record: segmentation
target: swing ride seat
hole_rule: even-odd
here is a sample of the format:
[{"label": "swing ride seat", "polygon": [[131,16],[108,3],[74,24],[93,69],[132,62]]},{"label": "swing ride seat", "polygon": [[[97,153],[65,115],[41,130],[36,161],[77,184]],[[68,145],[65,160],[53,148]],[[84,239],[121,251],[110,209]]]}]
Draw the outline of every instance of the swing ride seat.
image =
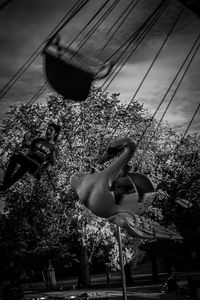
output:
[{"label": "swing ride seat", "polygon": [[[154,187],[148,177],[140,173],[135,172],[131,173],[128,172],[126,176],[119,176],[116,181],[112,185],[110,190],[114,192],[115,200],[116,205],[119,205],[121,210],[126,210],[136,214],[140,214],[146,210],[152,203],[155,197],[156,193],[154,191]],[[116,140],[112,142],[98,159],[98,163],[102,164],[117,156],[123,155],[124,147],[126,143],[127,138],[123,136],[123,138]]]},{"label": "swing ride seat", "polygon": [[148,177],[143,174],[136,172],[132,172],[134,173],[129,173],[129,175],[128,175],[130,178],[134,183],[138,191],[143,194],[148,193],[154,192],[154,187],[152,183],[149,179]]},{"label": "swing ride seat", "polygon": [[[151,182],[145,175],[138,173],[134,172],[136,173],[130,173],[126,176],[130,181],[129,190],[126,191],[123,195],[122,199],[120,203],[121,210],[127,210],[131,212],[132,213],[140,215],[146,210],[147,210],[154,200],[156,195],[156,193],[153,186]],[[120,177],[119,180],[120,182]]]},{"label": "swing ride seat", "polygon": [[[88,174],[81,173],[74,175],[70,178],[70,183],[72,187],[76,192],[79,197],[81,202],[96,216],[107,219],[111,223],[116,225],[126,230],[131,235],[135,237],[153,239],[158,238],[176,240],[182,240],[182,237],[178,234],[162,226],[156,222],[145,218],[142,214],[147,210],[154,200],[156,195],[153,185],[149,179],[145,175],[138,173],[124,173],[120,176],[121,172],[131,158],[135,150],[134,143],[129,137],[123,137],[125,138],[118,139],[111,143],[109,147],[98,160],[99,164],[110,160],[114,156],[119,155],[118,160],[109,165],[109,166],[100,172],[95,172]],[[116,202],[116,195],[121,193],[121,198],[118,204]],[[119,182],[124,180],[124,185]],[[123,151],[127,147],[129,151]],[[119,189],[116,194],[116,189],[117,187]]]},{"label": "swing ride seat", "polygon": [[[93,79],[102,79],[107,76],[110,72],[113,65],[109,63],[104,64],[99,70],[92,70],[88,66],[88,70],[82,66],[84,57],[80,55],[76,54],[70,49],[63,48],[62,46],[58,47],[54,47],[51,45],[45,48],[43,52],[44,58],[44,70],[48,81],[51,86],[57,93],[61,95],[66,99],[77,101],[84,101],[88,96]],[[79,60],[75,57],[78,56]]]},{"label": "swing ride seat", "polygon": [[200,17],[200,4],[199,0],[179,0],[179,2],[180,2],[190,10],[194,13],[197,14],[198,17]]},{"label": "swing ride seat", "polygon": [[93,74],[89,72],[82,69],[74,64],[66,61],[60,57],[56,57],[54,54],[47,50],[46,50],[44,55],[45,57],[45,71],[47,79],[49,83],[56,92],[61,95],[66,99],[71,99],[77,101],[84,101],[87,97],[89,93],[91,84],[93,79]]},{"label": "swing ride seat", "polygon": [[124,194],[122,199],[118,207],[118,211],[113,213],[107,218],[109,222],[121,227],[127,230],[130,235],[140,238],[149,239],[153,239],[158,238],[163,239],[178,240],[182,240],[182,237],[177,233],[165,228],[158,223],[149,219],[144,217],[143,213],[147,210],[154,200],[157,192],[154,192],[153,186],[151,182],[145,175],[137,173],[127,175],[132,183],[132,188]]},{"label": "swing ride seat", "polygon": [[155,199],[156,193],[151,182],[145,175],[138,173],[131,173],[127,176],[132,183],[132,188],[124,194],[119,206],[118,212],[114,213],[107,218],[109,222],[121,227],[127,230],[130,235],[140,238],[149,239],[153,239],[157,238],[162,239],[168,239],[172,240],[181,241],[182,237],[177,233],[165,228],[158,223],[149,219],[144,217],[143,214],[149,207]]},{"label": "swing ride seat", "polygon": [[156,238],[176,240],[182,240],[182,237],[178,234],[172,231],[165,228],[158,223],[154,221],[147,219],[142,214],[147,210],[154,200],[157,192],[154,192],[154,188],[151,182],[144,174],[136,173],[129,173],[127,177],[128,177],[132,184],[132,188],[124,194],[117,213],[114,213],[108,217],[108,221],[117,225],[125,229],[133,236],[141,238],[153,239]]}]

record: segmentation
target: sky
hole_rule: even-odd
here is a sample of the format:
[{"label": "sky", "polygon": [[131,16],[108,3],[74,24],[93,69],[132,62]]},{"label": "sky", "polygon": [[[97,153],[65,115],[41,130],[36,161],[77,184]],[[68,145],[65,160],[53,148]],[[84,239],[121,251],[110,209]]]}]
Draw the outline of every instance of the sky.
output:
[{"label": "sky", "polygon": [[[16,0],[10,1],[0,0],[0,91],[40,45],[46,41],[47,37],[63,17],[76,2],[75,0]],[[135,97],[150,113],[154,113],[167,91],[173,79],[179,70],[200,32],[200,19],[191,11],[185,8],[179,20]],[[136,50],[107,89],[110,92],[120,93],[120,99],[128,103],[133,97],[174,22],[183,6],[179,1],[172,0],[163,14],[155,24]],[[112,25],[118,20],[120,21],[120,14],[133,0],[120,0],[113,10],[99,27],[80,51],[84,54],[90,55],[95,61],[103,62],[114,53],[145,20],[160,2],[160,0],[139,0],[134,8],[103,52],[102,47],[111,35],[114,29]],[[187,127],[200,101],[200,50],[198,50],[180,85],[164,118],[170,125],[184,131]],[[28,102],[43,84],[45,80],[45,76],[43,68],[43,56],[39,55],[0,101],[0,120],[2,120],[10,106]],[[72,41],[106,0],[90,0],[86,5],[63,29],[60,33],[62,41],[68,44]],[[186,67],[185,66],[169,92],[155,117],[159,120],[174,92]],[[200,113],[199,110],[188,132],[199,132],[200,124]],[[53,91],[50,86],[37,101],[44,101],[46,93]],[[86,29],[72,46],[75,47],[87,32]],[[115,0],[110,0],[105,8],[106,10]],[[94,83],[101,86],[101,82]],[[1,5],[7,2],[7,5]]]}]

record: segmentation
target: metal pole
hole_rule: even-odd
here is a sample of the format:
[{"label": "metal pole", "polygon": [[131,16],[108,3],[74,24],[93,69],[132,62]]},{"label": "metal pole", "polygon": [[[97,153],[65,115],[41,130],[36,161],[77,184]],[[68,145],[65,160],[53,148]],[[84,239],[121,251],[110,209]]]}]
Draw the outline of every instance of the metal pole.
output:
[{"label": "metal pole", "polygon": [[122,284],[123,300],[127,300],[126,289],[125,273],[124,270],[123,255],[122,248],[121,231],[121,229],[118,225],[117,228],[118,241],[119,249],[119,254],[120,262],[121,272]]}]

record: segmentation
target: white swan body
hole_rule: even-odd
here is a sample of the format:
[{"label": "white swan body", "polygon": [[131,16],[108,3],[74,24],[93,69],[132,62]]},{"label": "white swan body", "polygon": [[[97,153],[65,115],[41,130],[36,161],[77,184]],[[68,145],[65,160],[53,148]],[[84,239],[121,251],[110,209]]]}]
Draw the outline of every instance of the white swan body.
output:
[{"label": "white swan body", "polygon": [[[112,188],[113,184],[120,175],[122,170],[132,157],[135,149],[135,142],[128,138],[122,138],[115,141],[111,144],[112,149],[118,149],[122,152],[117,160],[101,172],[95,172],[92,174],[78,174],[71,177],[71,185],[77,193],[81,201],[91,212],[99,217],[106,218],[110,222],[116,224],[121,227],[126,229],[131,235],[143,238],[163,238],[179,240],[182,239],[181,236],[161,226],[156,222],[148,220],[140,215],[151,205],[156,194],[153,189],[153,186],[147,177],[141,174],[135,173],[130,174],[130,179],[134,185],[133,193],[125,195],[122,199],[119,204],[116,204],[115,194]],[[105,151],[100,159],[101,163],[107,160],[112,156],[109,151]]]}]

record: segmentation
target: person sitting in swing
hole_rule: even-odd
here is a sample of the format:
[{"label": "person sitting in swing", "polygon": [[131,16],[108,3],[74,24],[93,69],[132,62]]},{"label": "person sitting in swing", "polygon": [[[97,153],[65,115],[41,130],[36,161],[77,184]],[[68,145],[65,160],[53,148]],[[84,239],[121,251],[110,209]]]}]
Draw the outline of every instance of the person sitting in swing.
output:
[{"label": "person sitting in swing", "polygon": [[[42,170],[44,170],[49,164],[54,165],[56,159],[57,153],[56,144],[61,128],[61,127],[53,122],[50,122],[46,130],[46,137],[41,137],[35,138],[31,140],[30,134],[26,133],[23,140],[20,149],[16,153],[12,154],[5,172],[3,183],[0,187],[0,191],[5,191],[9,188],[22,177],[25,173],[30,172],[35,178],[39,180],[41,176]],[[17,168],[18,164],[20,166]]]}]

